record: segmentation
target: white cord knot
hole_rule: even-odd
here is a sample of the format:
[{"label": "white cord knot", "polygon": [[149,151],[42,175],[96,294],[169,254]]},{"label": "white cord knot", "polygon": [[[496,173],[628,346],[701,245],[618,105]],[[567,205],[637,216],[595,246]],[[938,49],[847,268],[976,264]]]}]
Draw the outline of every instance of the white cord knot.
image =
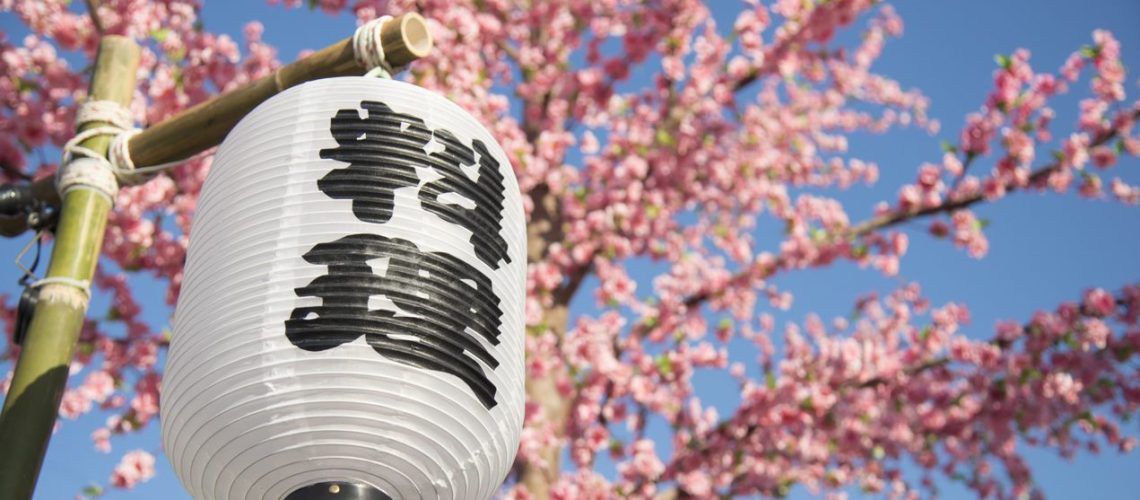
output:
[{"label": "white cord knot", "polygon": [[381,35],[384,24],[393,18],[390,16],[382,16],[357,28],[353,37],[353,45],[356,62],[368,70],[365,76],[391,79],[394,75],[404,70],[406,66],[394,67],[386,59],[382,44]]},{"label": "white cord knot", "polygon": [[[138,184],[149,179],[149,169],[136,170],[130,158],[128,146],[129,139],[141,131],[134,128],[130,112],[116,101],[90,100],[81,104],[76,115],[77,125],[96,122],[105,124],[78,133],[64,145],[62,164],[56,175],[57,188],[62,198],[69,190],[80,186],[97,191],[113,202],[120,184]],[[107,157],[95,151],[80,145],[83,141],[98,136],[114,136]]]},{"label": "white cord knot", "polygon": [[[136,168],[130,156],[129,145],[130,139],[141,132],[140,128],[123,131],[115,136],[108,150],[108,159],[115,176],[120,183],[128,185],[138,185],[150,180],[159,169],[149,168]],[[166,164],[159,167],[165,168]]]}]

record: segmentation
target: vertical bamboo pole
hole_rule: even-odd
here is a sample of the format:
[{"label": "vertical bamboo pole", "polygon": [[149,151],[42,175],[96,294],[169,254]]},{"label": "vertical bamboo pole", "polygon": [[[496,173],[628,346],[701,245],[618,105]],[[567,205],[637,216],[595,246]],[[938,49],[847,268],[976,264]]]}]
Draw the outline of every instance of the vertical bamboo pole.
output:
[{"label": "vertical bamboo pole", "polygon": [[[64,284],[46,284],[40,288],[39,302],[16,367],[15,373],[0,416],[0,500],[31,499],[44,458],[67,379],[69,367],[90,299],[75,287]],[[92,279],[102,244],[110,203],[101,193],[85,187],[76,187],[67,192],[62,201],[61,215],[47,275],[85,281]],[[90,99],[107,100],[129,105],[134,89],[140,49],[130,38],[106,35],[101,41],[88,95]],[[105,155],[112,139],[107,136],[98,136],[84,141],[81,145]],[[80,131],[105,124],[89,123],[79,127]]]}]

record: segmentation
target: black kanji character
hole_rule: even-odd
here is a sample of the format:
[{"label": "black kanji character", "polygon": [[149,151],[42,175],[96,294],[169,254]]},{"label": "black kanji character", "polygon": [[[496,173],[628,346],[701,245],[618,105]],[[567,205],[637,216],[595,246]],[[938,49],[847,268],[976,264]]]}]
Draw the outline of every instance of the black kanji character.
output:
[{"label": "black kanji character", "polygon": [[[478,335],[494,346],[499,344],[500,313],[498,297],[493,293],[490,280],[469,264],[446,253],[422,252],[410,241],[371,234],[352,234],[332,242],[320,243],[304,254],[304,259],[311,264],[328,266],[330,272],[295,290],[299,297],[320,297],[321,306],[295,308],[286,323],[286,336],[296,346],[307,351],[322,351],[353,341],[363,335],[366,341],[377,353],[400,362],[457,376],[471,389],[486,408],[495,406],[496,389],[475,359],[494,369],[499,363],[474,335]],[[369,296],[384,295],[402,311],[417,316],[399,315],[393,311],[368,309]],[[369,261],[387,259],[384,276],[377,275]]]},{"label": "black kanji character", "polygon": [[[394,111],[382,102],[364,101],[360,104],[368,115],[361,119],[356,109],[341,109],[331,121],[331,132],[339,147],[320,150],[320,157],[349,163],[349,167],[334,170],[318,181],[318,188],[334,199],[352,199],[353,213],[364,222],[384,223],[391,219],[394,208],[394,191],[400,188],[418,186],[421,181],[415,169],[430,167],[441,176],[420,186],[418,197],[422,207],[449,222],[461,225],[472,233],[470,240],[479,259],[493,268],[498,268],[500,260],[510,263],[507,245],[501,234],[501,220],[504,201],[503,177],[496,161],[482,141],[474,140],[470,148],[445,129],[429,130],[421,119]],[[451,192],[468,201],[470,206],[447,196]],[[465,166],[475,171],[476,179],[463,170]]]}]

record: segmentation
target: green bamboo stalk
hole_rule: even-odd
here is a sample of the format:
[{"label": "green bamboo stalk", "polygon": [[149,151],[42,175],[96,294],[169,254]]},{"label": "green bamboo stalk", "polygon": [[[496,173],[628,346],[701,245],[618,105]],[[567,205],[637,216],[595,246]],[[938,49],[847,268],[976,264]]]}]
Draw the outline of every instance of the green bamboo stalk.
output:
[{"label": "green bamboo stalk", "polygon": [[[68,376],[68,371],[90,298],[72,285],[50,283],[41,287],[38,304],[16,366],[15,373],[0,416],[0,500],[31,499],[46,451]],[[63,200],[55,241],[47,274],[48,278],[65,278],[90,282],[94,274],[111,205],[109,200],[99,192],[79,185],[68,191]],[[90,99],[115,101],[125,106],[129,105],[135,86],[140,50],[130,38],[106,35],[101,41],[88,95]],[[80,144],[105,156],[112,137],[96,136]],[[96,122],[80,126],[79,131],[106,125]]]}]

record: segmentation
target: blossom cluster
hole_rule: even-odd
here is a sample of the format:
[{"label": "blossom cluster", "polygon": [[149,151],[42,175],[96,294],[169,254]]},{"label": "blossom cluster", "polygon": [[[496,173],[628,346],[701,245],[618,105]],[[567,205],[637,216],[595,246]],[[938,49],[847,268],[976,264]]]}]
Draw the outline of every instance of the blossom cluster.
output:
[{"label": "blossom cluster", "polygon": [[[1140,102],[1126,104],[1125,71],[1120,59],[1120,45],[1110,32],[1098,30],[1093,33],[1092,43],[1071,54],[1056,73],[1037,73],[1030,64],[1030,51],[1021,48],[1009,56],[999,55],[996,59],[999,67],[994,71],[994,88],[979,111],[968,116],[957,144],[948,144],[941,162],[921,165],[916,183],[902,186],[897,203],[886,210],[898,214],[932,211],[949,213],[953,230],[943,221],[933,221],[929,232],[942,238],[953,232],[955,245],[966,248],[973,257],[983,257],[988,245],[980,228],[973,228],[975,217],[963,208],[980,200],[995,201],[1015,190],[1030,189],[1066,192],[1075,186],[1078,195],[1088,198],[1112,197],[1126,204],[1140,204],[1140,187],[1129,185],[1119,177],[1113,177],[1106,188],[1101,176],[1109,174],[1121,155],[1140,156],[1140,137],[1133,129],[1140,112]],[[1052,129],[1055,112],[1049,101],[1079,82],[1083,72],[1090,72],[1090,96],[1079,101],[1080,113],[1076,130],[1056,140]],[[994,167],[985,176],[968,173],[969,166],[991,156],[997,157]],[[1048,162],[1039,158],[1038,150],[1053,148]]]}]

